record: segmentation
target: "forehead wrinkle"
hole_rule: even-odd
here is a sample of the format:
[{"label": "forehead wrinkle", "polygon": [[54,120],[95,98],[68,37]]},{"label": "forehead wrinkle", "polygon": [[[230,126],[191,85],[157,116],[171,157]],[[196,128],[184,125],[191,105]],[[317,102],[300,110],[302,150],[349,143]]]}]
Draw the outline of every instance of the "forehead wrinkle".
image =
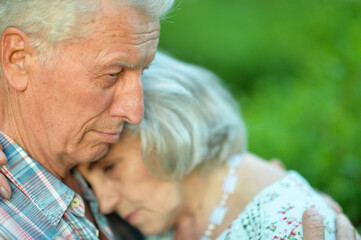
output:
[{"label": "forehead wrinkle", "polygon": [[140,45],[150,41],[157,40],[159,39],[160,31],[159,29],[153,29],[155,30],[147,31],[142,31],[134,33],[130,32],[130,34],[128,34],[129,39],[133,41],[134,41],[135,44],[139,44]]},{"label": "forehead wrinkle", "polygon": [[133,31],[136,29],[132,29],[128,31],[126,27],[121,29],[113,30],[102,32],[102,36],[98,36],[98,39],[102,39],[103,42],[117,42],[122,43],[123,40],[127,41],[122,44],[141,45],[148,43],[146,42],[156,41],[159,39],[160,31],[161,30],[157,29],[145,32],[146,31]]},{"label": "forehead wrinkle", "polygon": [[[135,70],[140,68],[149,67],[150,64],[154,57],[153,55],[151,59],[149,59],[148,52],[149,54],[148,50],[146,55],[145,55],[143,59],[139,59],[137,63],[133,63],[124,61],[123,60],[115,59],[110,65],[116,64],[127,68]],[[148,42],[143,43],[139,45],[137,44],[124,44],[124,46],[130,46],[128,47],[136,46],[141,47],[148,44],[151,44],[151,42],[158,41],[158,39],[154,40],[152,40]],[[135,55],[134,54],[135,58],[140,57]]]},{"label": "forehead wrinkle", "polygon": [[[91,37],[92,39],[96,39],[97,43],[102,45],[101,49],[96,55],[94,60],[100,62],[99,68],[103,69],[108,67],[115,63],[122,66],[132,69],[143,67],[148,58],[136,60],[138,54],[130,53],[129,47],[139,47],[141,48],[158,44],[160,31],[160,27],[159,20],[151,18],[138,12],[134,17],[131,13],[134,9],[130,8],[129,15],[127,12],[120,16],[111,11],[107,16],[104,12],[95,17],[97,29]],[[119,48],[117,51],[113,51],[106,46],[114,46],[113,45]],[[112,21],[117,18],[116,22]],[[109,58],[109,54],[113,56]]]},{"label": "forehead wrinkle", "polygon": [[[120,45],[122,49],[127,50],[127,46],[136,46],[143,47],[144,45],[156,43],[153,44],[157,44],[159,40],[159,30],[156,30],[144,33],[135,33],[129,32],[128,31],[126,35],[122,34],[127,31],[124,29],[120,31],[118,30],[116,33],[109,31],[104,32],[102,36],[98,36],[97,40],[102,40],[98,42],[101,42],[106,46],[113,44]],[[111,52],[111,50],[106,47],[101,49],[98,53],[96,57],[97,58],[101,58]],[[126,50],[123,54],[127,55]]]}]

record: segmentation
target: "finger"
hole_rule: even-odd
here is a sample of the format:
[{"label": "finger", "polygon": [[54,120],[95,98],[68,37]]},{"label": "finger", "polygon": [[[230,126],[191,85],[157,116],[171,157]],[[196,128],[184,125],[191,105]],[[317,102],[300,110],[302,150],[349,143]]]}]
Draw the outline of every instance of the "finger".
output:
[{"label": "finger", "polygon": [[7,159],[3,151],[2,150],[1,143],[0,145],[0,168],[1,166],[1,165],[5,165],[7,163]]},{"label": "finger", "polygon": [[345,240],[352,240],[359,239],[360,237],[350,221],[344,214],[338,214],[336,220],[336,224],[337,234],[336,236],[338,240],[340,239]]},{"label": "finger", "polygon": [[308,208],[303,214],[302,221],[304,237],[302,238],[305,240],[323,240],[325,239],[324,226],[323,220],[321,215],[313,208]]},{"label": "finger", "polygon": [[319,192],[319,193],[322,197],[333,210],[338,214],[342,213],[343,211],[342,207],[333,199],[327,194],[323,193],[324,192]]},{"label": "finger", "polygon": [[11,196],[11,189],[8,183],[8,182],[7,178],[4,177],[0,171],[0,196],[4,199],[9,199]]},{"label": "finger", "polygon": [[[0,197],[2,197],[4,199],[9,199],[11,195],[11,189],[8,183],[8,180],[3,176],[1,172],[0,173]],[[3,164],[4,166],[7,162],[7,160],[6,156],[3,151],[2,145],[0,143],[0,168]]]}]

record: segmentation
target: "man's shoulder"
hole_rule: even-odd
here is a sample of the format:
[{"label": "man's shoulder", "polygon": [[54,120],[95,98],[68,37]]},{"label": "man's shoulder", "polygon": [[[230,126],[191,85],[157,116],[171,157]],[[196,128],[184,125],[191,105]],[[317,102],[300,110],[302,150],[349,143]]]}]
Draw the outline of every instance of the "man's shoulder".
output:
[{"label": "man's shoulder", "polygon": [[52,236],[48,233],[56,230],[46,214],[40,210],[34,202],[33,202],[18,189],[16,188],[12,188],[12,196],[10,200],[6,200],[0,199],[0,239],[50,239],[46,236]]}]

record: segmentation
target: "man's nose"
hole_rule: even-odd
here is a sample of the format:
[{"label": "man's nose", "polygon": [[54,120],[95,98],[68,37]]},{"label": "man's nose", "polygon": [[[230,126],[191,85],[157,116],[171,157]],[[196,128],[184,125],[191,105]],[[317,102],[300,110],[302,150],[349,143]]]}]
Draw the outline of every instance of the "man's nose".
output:
[{"label": "man's nose", "polygon": [[143,89],[141,79],[142,71],[138,69],[133,70],[128,70],[124,73],[123,77],[117,84],[112,103],[110,107],[110,116],[116,116],[120,117],[125,121],[134,124],[138,124],[142,121],[144,111],[143,96]]}]

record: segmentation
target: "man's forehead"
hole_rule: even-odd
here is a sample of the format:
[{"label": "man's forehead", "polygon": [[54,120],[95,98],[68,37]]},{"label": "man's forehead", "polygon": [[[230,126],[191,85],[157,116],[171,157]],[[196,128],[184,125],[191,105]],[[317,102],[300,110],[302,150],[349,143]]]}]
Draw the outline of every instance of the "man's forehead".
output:
[{"label": "man's forehead", "polygon": [[[85,51],[92,52],[92,58],[89,58],[89,55],[82,54],[86,63],[87,61],[91,67],[95,71],[102,71],[108,69],[117,69],[121,68],[136,69],[142,69],[149,66],[153,59],[155,55],[157,47],[158,40],[150,40],[146,43],[141,45],[133,44],[131,40],[127,39],[123,39],[117,38],[110,39],[102,38],[103,41],[99,40],[95,40],[95,44],[90,43],[88,50],[84,49]],[[104,42],[104,47],[100,44]]]},{"label": "man's forehead", "polygon": [[[101,7],[100,11],[94,15],[92,22],[96,24],[98,23],[103,24],[107,22],[117,23],[115,24],[122,23],[124,24],[124,28],[129,27],[135,27],[141,31],[145,31],[147,29],[154,27],[154,23],[159,23],[159,18],[150,16],[145,12],[138,8],[128,4],[122,3],[124,4],[119,4],[110,7],[106,5]],[[125,23],[130,23],[130,26]],[[110,1],[105,1],[108,2]]]},{"label": "man's forehead", "polygon": [[[160,27],[158,19],[150,19],[143,15],[143,13],[133,9],[133,13],[127,11],[123,14],[117,15],[113,13],[108,15],[98,15],[94,24],[95,29],[91,35],[89,40],[91,44],[91,48],[95,51],[100,64],[105,67],[112,66],[121,66],[133,69],[144,67],[144,65],[149,65],[149,58],[152,60],[159,38]],[[142,59],[147,55],[146,59]]]},{"label": "man's forehead", "polygon": [[147,62],[145,58],[142,59],[142,61],[132,61],[128,58],[122,57],[124,58],[114,58],[108,61],[104,61],[104,62],[100,60],[102,62],[98,65],[97,66],[96,61],[94,61],[95,66],[94,64],[93,70],[98,71],[104,71],[114,69],[130,69],[134,70],[148,68],[154,58],[154,56],[149,56]]}]

